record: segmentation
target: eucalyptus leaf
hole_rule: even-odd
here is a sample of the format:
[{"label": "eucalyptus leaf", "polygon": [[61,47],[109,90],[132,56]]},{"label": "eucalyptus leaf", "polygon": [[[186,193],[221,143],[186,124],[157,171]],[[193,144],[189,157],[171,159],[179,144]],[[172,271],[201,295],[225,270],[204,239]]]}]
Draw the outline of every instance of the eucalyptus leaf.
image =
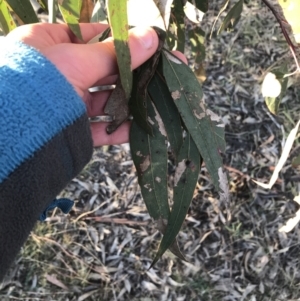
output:
[{"label": "eucalyptus leaf", "polygon": [[7,3],[14,12],[21,20],[24,24],[38,23],[39,21],[35,12],[30,1],[31,0],[6,0]]},{"label": "eucalyptus leaf", "polygon": [[140,93],[138,85],[139,85],[140,76],[140,72],[137,71],[139,70],[135,70],[134,72],[133,70],[133,83],[131,96],[128,103],[130,109],[130,113],[132,114],[134,120],[138,125],[140,127],[148,134],[151,136],[153,135],[152,128],[151,124],[149,124],[147,112],[147,102],[144,96]]},{"label": "eucalyptus leaf", "polygon": [[78,38],[82,40],[82,37],[79,24],[80,13],[82,4],[82,0],[74,0],[70,1],[64,0],[58,0],[58,6],[64,20],[68,25],[71,30]]},{"label": "eucalyptus leaf", "polygon": [[183,136],[181,124],[180,116],[168,89],[165,80],[162,75],[157,71],[150,82],[148,87],[148,91],[150,95],[152,100],[156,107],[164,123],[169,143],[174,155],[177,163],[179,152],[183,142]]},{"label": "eucalyptus leaf", "polygon": [[201,155],[212,178],[213,183],[218,190],[222,187],[226,186],[226,180],[224,177],[220,178],[222,167],[222,159],[220,153],[225,151],[224,126],[221,122],[221,118],[210,110],[206,109],[203,100],[203,95],[202,88],[197,79],[189,67],[171,53],[166,51],[162,51],[163,65],[163,74],[165,78],[175,104],[188,131],[192,137]]},{"label": "eucalyptus leaf", "polygon": [[0,0],[0,24],[2,29],[5,34],[7,34],[16,27],[16,25],[9,11],[6,3],[4,0]]},{"label": "eucalyptus leaf", "polygon": [[139,126],[143,128],[148,134],[152,135],[152,131],[151,126],[148,121],[147,112],[147,103],[146,98],[148,85],[156,70],[164,43],[166,35],[164,31],[157,27],[153,27],[155,30],[159,38],[159,44],[156,53],[148,60],[133,72],[133,85],[131,97],[129,101],[129,105],[131,114],[132,114]]},{"label": "eucalyptus leaf", "polygon": [[127,14],[127,0],[108,0],[107,6],[108,12],[109,22],[111,27],[116,53],[117,59],[121,82],[127,99],[128,100],[131,94],[132,86],[131,58],[130,53],[129,44],[128,46],[129,36],[128,30],[129,28]]},{"label": "eucalyptus leaf", "polygon": [[[153,129],[153,136],[149,135],[133,120],[130,132],[130,144],[133,161],[137,170],[138,180],[143,198],[150,216],[154,219],[157,229],[164,235],[166,227],[170,212],[168,200],[168,193],[167,176],[168,166],[167,162],[168,158],[166,140],[167,138],[165,128],[161,117],[147,94],[147,114]],[[176,239],[170,247],[170,251],[180,258],[184,260],[184,257],[180,251]]]},{"label": "eucalyptus leaf", "polygon": [[200,170],[201,160],[197,147],[190,135],[187,135],[179,153],[178,162],[175,172],[174,178],[173,201],[174,202],[164,235],[159,247],[159,249],[151,265],[151,267],[155,264],[164,253],[173,243],[180,230],[183,223],[189,207],[192,200],[194,191],[196,186]]},{"label": "eucalyptus leaf", "polygon": [[158,113],[155,109],[148,95],[147,100],[147,109],[148,119],[152,126],[153,134],[152,136],[149,135],[133,120],[130,131],[130,144],[133,161],[136,167],[138,176],[138,180],[144,200],[150,215],[155,220],[162,218],[167,220],[169,216],[168,192],[167,183],[167,146],[166,142],[167,138],[164,126]]},{"label": "eucalyptus leaf", "polygon": [[228,28],[231,29],[236,25],[239,20],[240,19],[243,8],[244,0],[239,0],[230,10],[224,19],[217,33],[218,35],[224,30]]}]

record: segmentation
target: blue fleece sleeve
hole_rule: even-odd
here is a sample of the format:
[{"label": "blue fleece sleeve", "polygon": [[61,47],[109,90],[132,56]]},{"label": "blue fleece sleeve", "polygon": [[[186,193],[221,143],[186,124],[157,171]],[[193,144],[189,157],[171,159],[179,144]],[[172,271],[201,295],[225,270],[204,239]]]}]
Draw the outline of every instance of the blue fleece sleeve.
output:
[{"label": "blue fleece sleeve", "polygon": [[40,215],[50,204],[71,179],[78,174],[91,158],[93,149],[90,128],[85,106],[81,99],[73,88],[55,66],[34,49],[21,43],[14,43],[2,38],[0,48],[0,281],[2,280],[12,262],[22,246]]},{"label": "blue fleece sleeve", "polygon": [[0,126],[1,130],[0,149],[0,182],[4,179],[19,165],[59,132],[85,113],[85,105],[72,87],[53,65],[37,51],[30,47],[18,42],[14,43],[8,42],[0,46]]}]

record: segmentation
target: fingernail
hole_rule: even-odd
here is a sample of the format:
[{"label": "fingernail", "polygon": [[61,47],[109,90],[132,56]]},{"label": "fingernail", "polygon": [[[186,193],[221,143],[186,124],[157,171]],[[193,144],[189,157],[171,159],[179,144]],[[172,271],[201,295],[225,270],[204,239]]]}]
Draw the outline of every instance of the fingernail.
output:
[{"label": "fingernail", "polygon": [[154,34],[153,30],[147,27],[146,28],[140,27],[138,27],[134,29],[134,33],[137,38],[138,38],[145,49],[149,49],[152,48],[154,41]]}]

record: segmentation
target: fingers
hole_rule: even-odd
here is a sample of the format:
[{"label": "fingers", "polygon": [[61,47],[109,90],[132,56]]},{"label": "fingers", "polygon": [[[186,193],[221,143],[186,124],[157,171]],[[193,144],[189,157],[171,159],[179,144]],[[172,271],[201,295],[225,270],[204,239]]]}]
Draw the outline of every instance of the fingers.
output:
[{"label": "fingers", "polygon": [[62,43],[80,43],[78,44],[86,43],[94,37],[105,30],[108,26],[107,24],[95,23],[84,23],[80,24],[80,28],[83,40],[83,41],[76,37],[70,29],[67,24],[58,24],[40,23],[35,24],[30,24],[21,26],[12,31],[7,37],[13,39],[21,41],[40,50],[40,49]]},{"label": "fingers", "polygon": [[[78,93],[82,96],[82,92],[90,87],[96,82],[111,75],[118,73],[116,58],[113,39],[109,38],[100,43],[82,45],[76,44],[59,44],[49,48],[43,49],[42,52],[48,59],[54,63],[57,67],[73,85],[76,89]],[[130,30],[129,39],[129,45],[132,59],[131,66],[133,70],[151,57],[156,51],[158,44],[158,38],[155,32],[152,28],[149,27],[145,28],[135,28]]]}]

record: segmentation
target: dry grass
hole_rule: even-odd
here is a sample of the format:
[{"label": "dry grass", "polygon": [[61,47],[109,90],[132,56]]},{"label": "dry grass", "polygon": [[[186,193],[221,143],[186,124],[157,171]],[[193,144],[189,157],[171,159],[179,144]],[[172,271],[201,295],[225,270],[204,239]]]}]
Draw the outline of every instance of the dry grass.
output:
[{"label": "dry grass", "polygon": [[[179,238],[180,243],[189,262],[182,262],[168,252],[154,269],[148,270],[158,245],[159,235],[151,222],[141,198],[133,165],[127,145],[102,148],[95,150],[93,159],[87,168],[64,190],[63,195],[76,200],[77,204],[69,216],[64,216],[56,212],[44,223],[38,223],[0,289],[1,300],[87,300],[130,300],[134,301],[169,300],[215,300],[264,300],[299,300],[300,292],[300,226],[287,234],[279,233],[278,229],[298,210],[298,205],[291,200],[299,191],[297,171],[287,162],[274,188],[268,191],[258,188],[250,178],[268,181],[280,154],[282,145],[288,133],[299,119],[300,95],[299,85],[289,89],[280,110],[279,116],[272,116],[267,110],[260,93],[260,85],[263,75],[272,64],[286,61],[291,67],[293,63],[278,27],[269,11],[256,1],[251,1],[235,31],[223,34],[208,43],[206,64],[207,78],[203,88],[208,106],[221,115],[226,125],[226,135],[227,147],[224,159],[230,179],[231,200],[229,204],[220,204],[205,169],[201,172],[195,196]],[[207,17],[207,29],[211,25],[215,12],[210,11]],[[300,143],[296,142],[295,154]],[[217,5],[215,0],[211,6]]]}]

